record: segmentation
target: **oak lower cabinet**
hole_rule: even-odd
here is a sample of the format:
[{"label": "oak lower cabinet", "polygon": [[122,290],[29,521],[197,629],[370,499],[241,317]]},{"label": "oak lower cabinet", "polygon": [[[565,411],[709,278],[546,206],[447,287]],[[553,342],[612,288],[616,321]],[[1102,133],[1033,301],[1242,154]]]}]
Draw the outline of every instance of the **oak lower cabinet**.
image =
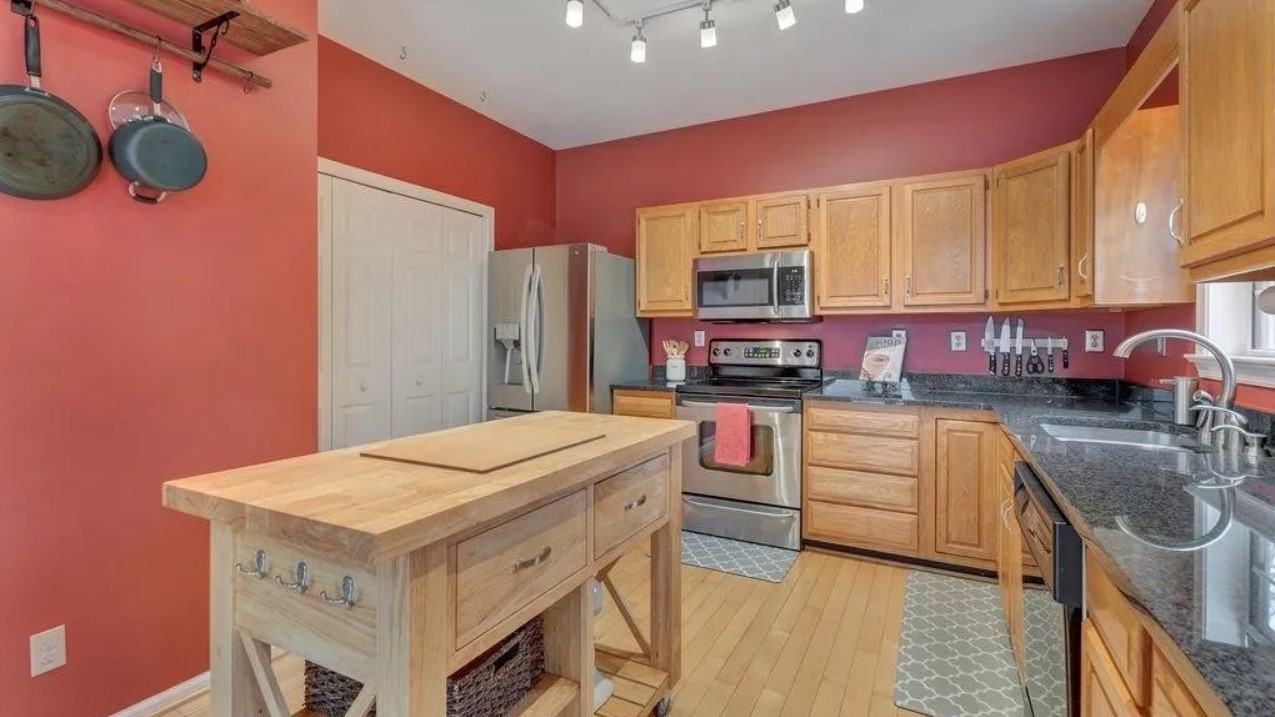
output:
[{"label": "oak lower cabinet", "polygon": [[1241,276],[1275,268],[1275,6],[1269,0],[1189,0],[1183,4],[1181,102],[1185,114],[1183,148],[1186,247],[1180,252],[1181,264],[1189,268],[1192,281]]},{"label": "oak lower cabinet", "polygon": [[991,249],[996,305],[1006,306],[1070,301],[1072,207],[1071,203],[1073,143],[1039,153],[996,167],[993,191]]},{"label": "oak lower cabinet", "polygon": [[1008,630],[1021,682],[1026,683],[1024,604],[1022,589],[1024,570],[1022,556],[1024,544],[1013,502],[1014,486],[1014,467],[1017,457],[1017,452],[1008,437],[1002,434],[999,440],[997,480],[998,517],[997,564],[998,582]]},{"label": "oak lower cabinet", "polygon": [[621,389],[612,391],[612,414],[637,417],[672,419],[675,414],[675,394],[671,391],[652,391]]},{"label": "oak lower cabinet", "polygon": [[1142,713],[1131,697],[1109,655],[1102,646],[1091,624],[1086,622],[1082,628],[1080,666],[1081,717],[1141,717]]},{"label": "oak lower cabinet", "polygon": [[818,194],[815,199],[816,309],[821,315],[868,309],[884,309],[891,306],[892,190],[889,184],[871,184]]},{"label": "oak lower cabinet", "polygon": [[692,281],[693,261],[696,255],[699,218],[699,208],[696,204],[638,210],[636,226],[636,270],[637,314],[642,317],[691,316],[693,312]]},{"label": "oak lower cabinet", "polygon": [[997,532],[999,441],[1002,431],[997,423],[938,418],[935,422],[935,507],[934,550],[938,559],[979,568],[994,568],[997,557]]},{"label": "oak lower cabinet", "polygon": [[902,279],[902,297],[896,308],[983,306],[987,299],[986,254],[987,246],[986,201],[988,178],[984,171],[924,178],[899,185],[896,190],[897,206],[895,245],[898,268],[895,276]]}]

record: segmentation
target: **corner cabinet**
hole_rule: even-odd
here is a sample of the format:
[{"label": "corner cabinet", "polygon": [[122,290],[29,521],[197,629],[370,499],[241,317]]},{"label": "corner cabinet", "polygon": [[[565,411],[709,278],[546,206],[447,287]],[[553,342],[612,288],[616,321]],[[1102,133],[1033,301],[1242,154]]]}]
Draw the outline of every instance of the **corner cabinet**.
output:
[{"label": "corner cabinet", "polygon": [[1184,213],[1186,245],[1180,253],[1181,264],[1189,269],[1193,281],[1227,278],[1264,278],[1275,275],[1275,5],[1268,0],[1186,0],[1183,11],[1181,100],[1184,117],[1185,207]]},{"label": "corner cabinet", "polygon": [[693,261],[696,255],[699,221],[699,205],[681,205],[638,210],[636,224],[637,314],[642,317],[662,317],[691,316],[693,312],[692,281]]},{"label": "corner cabinet", "polygon": [[963,306],[983,306],[987,299],[986,264],[986,198],[988,179],[985,172],[941,176],[899,185],[897,193],[898,206],[897,249],[903,287],[900,308]]},{"label": "corner cabinet", "polygon": [[815,251],[819,257],[816,267],[816,308],[821,313],[870,308],[883,309],[891,306],[892,189],[890,185],[872,184],[819,194],[815,201]]},{"label": "corner cabinet", "polygon": [[993,194],[993,225],[991,243],[996,305],[1001,306],[1046,303],[1066,303],[1070,301],[1070,254],[1072,215],[1072,157],[1077,145],[1071,144],[1045,151],[996,167]]}]

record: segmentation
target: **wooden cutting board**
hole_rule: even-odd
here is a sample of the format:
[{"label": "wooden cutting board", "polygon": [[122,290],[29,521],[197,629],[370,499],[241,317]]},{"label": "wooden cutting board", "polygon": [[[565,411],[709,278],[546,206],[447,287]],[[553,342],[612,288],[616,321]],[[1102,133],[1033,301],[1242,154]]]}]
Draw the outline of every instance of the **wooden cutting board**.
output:
[{"label": "wooden cutting board", "polygon": [[516,420],[504,420],[485,423],[443,433],[429,434],[398,440],[363,450],[362,456],[485,474],[520,463],[604,438],[605,434],[589,429],[567,429],[563,427]]}]

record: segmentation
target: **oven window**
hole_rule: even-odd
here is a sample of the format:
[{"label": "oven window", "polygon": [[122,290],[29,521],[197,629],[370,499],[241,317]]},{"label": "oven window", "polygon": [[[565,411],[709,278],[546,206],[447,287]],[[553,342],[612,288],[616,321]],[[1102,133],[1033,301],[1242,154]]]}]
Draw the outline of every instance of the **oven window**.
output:
[{"label": "oven window", "polygon": [[716,422],[702,420],[699,424],[699,462],[702,467],[709,470],[754,475],[767,476],[773,474],[775,461],[774,450],[775,441],[773,428],[769,426],[752,426],[752,460],[744,467],[723,465],[714,461]]},{"label": "oven window", "polygon": [[733,271],[722,271],[702,272],[697,275],[699,307],[761,307],[774,305],[773,290],[774,270],[765,268]]}]

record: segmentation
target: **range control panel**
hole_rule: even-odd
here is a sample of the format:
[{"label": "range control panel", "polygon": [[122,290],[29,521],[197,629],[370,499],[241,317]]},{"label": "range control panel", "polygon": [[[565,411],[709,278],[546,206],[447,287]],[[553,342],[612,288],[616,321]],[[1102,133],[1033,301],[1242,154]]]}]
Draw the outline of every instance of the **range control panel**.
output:
[{"label": "range control panel", "polygon": [[754,340],[714,340],[709,343],[708,358],[710,364],[721,365],[800,367],[820,368],[822,357],[821,343],[816,340],[778,340],[774,341]]}]

